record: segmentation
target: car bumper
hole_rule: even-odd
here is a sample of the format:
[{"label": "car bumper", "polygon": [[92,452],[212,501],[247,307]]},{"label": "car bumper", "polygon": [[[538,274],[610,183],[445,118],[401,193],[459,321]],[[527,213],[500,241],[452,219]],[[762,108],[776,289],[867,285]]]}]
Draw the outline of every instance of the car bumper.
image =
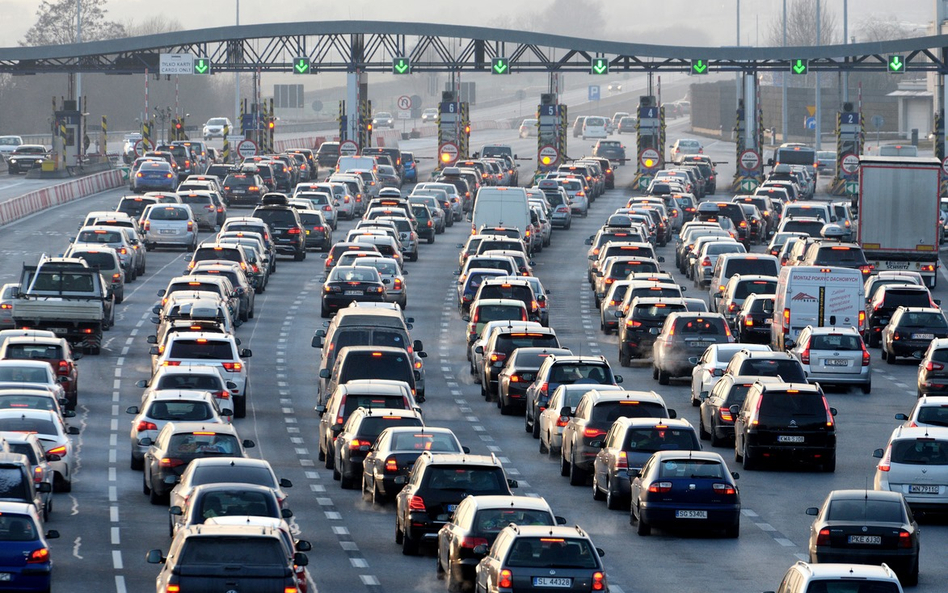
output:
[{"label": "car bumper", "polygon": [[[914,340],[911,339],[907,340],[889,341],[889,349],[898,356],[910,356],[915,352],[927,350],[931,340]],[[935,340],[944,336],[935,335]]]},{"label": "car bumper", "polygon": [[837,548],[827,549],[826,547],[816,546],[815,551],[811,545],[810,556],[818,563],[872,564],[877,565],[884,563],[900,575],[904,575],[912,571],[918,561],[918,551],[914,549],[875,551],[868,550],[863,547],[851,549],[841,549]]},{"label": "car bumper", "polygon": [[447,522],[447,515],[444,520],[433,520],[425,513],[409,513],[409,524],[406,530],[409,534],[411,538],[417,541],[437,541],[438,532]]},{"label": "car bumper", "polygon": [[18,566],[17,567],[0,565],[0,572],[5,573],[10,575],[10,580],[3,583],[3,591],[40,591],[49,590],[51,583],[51,563],[46,564],[26,567]]},{"label": "car bumper", "polygon": [[336,311],[347,306],[354,301],[359,302],[383,302],[383,295],[379,294],[366,295],[356,296],[351,295],[345,296],[324,296],[322,302],[323,310],[330,311]]},{"label": "car bumper", "polygon": [[[686,504],[664,503],[642,503],[640,510],[640,518],[650,525],[659,526],[668,526],[685,527],[690,530],[703,528],[716,529],[728,527],[739,524],[740,518],[740,505],[736,504],[709,506]],[[677,518],[675,513],[680,510],[702,510],[707,512],[707,519],[685,519]]]},{"label": "car bumper", "polygon": [[871,367],[863,366],[859,373],[842,374],[836,373],[806,372],[808,382],[817,382],[821,384],[839,385],[866,384],[871,383]]}]

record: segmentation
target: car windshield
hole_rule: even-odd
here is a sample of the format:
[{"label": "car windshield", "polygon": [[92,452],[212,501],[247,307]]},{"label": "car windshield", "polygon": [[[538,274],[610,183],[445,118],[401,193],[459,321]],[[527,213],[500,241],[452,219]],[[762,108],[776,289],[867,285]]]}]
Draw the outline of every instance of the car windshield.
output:
[{"label": "car windshield", "polygon": [[486,467],[470,465],[444,466],[430,466],[427,472],[428,478],[428,488],[434,490],[464,492],[472,495],[483,494],[507,494],[509,489],[505,481],[505,477],[502,469],[498,467]]},{"label": "car windshield", "polygon": [[[411,380],[411,365],[406,355],[385,353],[381,356],[373,357],[371,352],[350,355],[345,373],[344,382],[359,379],[380,379],[402,381]],[[340,378],[340,384],[344,379]]]},{"label": "car windshield", "polygon": [[119,231],[93,230],[81,231],[76,239],[76,242],[87,243],[103,243],[101,244],[117,243],[122,241],[122,233]]},{"label": "car windshield", "polygon": [[63,358],[62,346],[58,345],[32,344],[19,344],[9,343],[5,351],[5,359],[29,359],[52,360],[59,360]]},{"label": "car windshield", "polygon": [[809,348],[816,350],[833,350],[838,351],[842,350],[855,351],[862,350],[862,340],[857,335],[833,334],[827,334],[823,335],[815,335],[811,337]]},{"label": "car windshield", "polygon": [[670,428],[662,425],[653,427],[634,428],[627,431],[623,449],[629,451],[635,451],[654,452],[662,450],[696,450],[700,448],[693,431],[689,429]]},{"label": "car windshield", "polygon": [[734,299],[744,299],[751,294],[775,294],[776,290],[776,280],[754,280],[756,281],[744,282],[739,283],[734,292]]},{"label": "car windshield", "polygon": [[237,483],[258,485],[273,488],[277,486],[272,473],[268,468],[260,466],[245,466],[238,464],[229,464],[225,465],[206,465],[198,466],[191,474],[190,482],[192,486],[216,483]]},{"label": "car windshield", "polygon": [[[778,267],[776,261],[771,259],[743,258],[732,258],[727,261],[726,270],[726,279],[738,274],[743,275],[771,275],[776,276],[778,273]],[[751,291],[759,294],[770,293],[775,293],[775,283],[768,291],[755,289]]]},{"label": "car windshield", "polygon": [[891,446],[891,461],[895,463],[918,465],[948,465],[948,441],[927,437],[923,438],[895,440]]},{"label": "car windshield", "polygon": [[893,500],[873,500],[867,496],[863,498],[835,500],[831,501],[826,518],[831,521],[854,522],[880,522],[903,523],[906,519],[902,504]]},{"label": "car windshield", "polygon": [[0,396],[0,409],[31,409],[48,410],[60,412],[53,397],[49,395],[31,394],[19,393]]},{"label": "car windshield", "polygon": [[358,438],[374,442],[384,429],[395,427],[412,426],[422,427],[424,422],[419,418],[408,416],[404,417],[398,416],[366,416],[362,420],[359,426],[357,434]]},{"label": "car windshield", "polygon": [[598,567],[598,561],[588,541],[584,539],[580,539],[548,537],[520,537],[512,547],[504,565],[514,568],[518,567],[535,568],[563,568],[594,569]]},{"label": "car windshield", "polygon": [[499,533],[503,528],[512,523],[519,525],[534,525],[549,526],[553,525],[553,518],[548,511],[536,509],[501,508],[503,509],[483,509],[477,512],[473,520],[473,532],[478,535]]},{"label": "car windshield", "polygon": [[598,384],[612,384],[612,374],[608,367],[601,364],[569,363],[567,364],[555,364],[550,373],[549,381],[558,384],[570,384],[582,381],[583,383]]},{"label": "car windshield", "polygon": [[393,436],[391,451],[421,451],[444,452],[460,452],[456,440],[452,435],[445,433],[407,432],[401,432]]}]

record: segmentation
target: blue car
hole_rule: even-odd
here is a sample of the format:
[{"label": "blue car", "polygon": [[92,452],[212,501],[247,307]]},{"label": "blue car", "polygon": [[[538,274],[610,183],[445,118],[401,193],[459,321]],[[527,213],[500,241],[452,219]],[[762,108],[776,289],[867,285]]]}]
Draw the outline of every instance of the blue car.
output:
[{"label": "blue car", "polygon": [[136,192],[143,191],[175,191],[178,183],[178,176],[173,170],[170,164],[156,161],[143,163],[140,169],[132,176],[131,183],[131,189]]},{"label": "blue car", "polygon": [[417,164],[411,152],[402,152],[403,178],[405,182],[417,182],[418,179],[417,174]]},{"label": "blue car", "polygon": [[33,505],[24,503],[4,502],[0,504],[0,591],[25,591],[48,592],[51,587],[51,557],[47,539],[59,538],[58,532],[51,530],[44,535],[42,529],[43,525]]}]

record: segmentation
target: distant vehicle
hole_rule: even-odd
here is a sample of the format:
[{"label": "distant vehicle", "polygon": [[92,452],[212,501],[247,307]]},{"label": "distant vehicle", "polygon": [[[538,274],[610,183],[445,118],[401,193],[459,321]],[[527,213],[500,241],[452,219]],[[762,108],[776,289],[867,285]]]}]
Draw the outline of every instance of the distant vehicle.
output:
[{"label": "distant vehicle", "polygon": [[607,91],[617,93],[622,91],[622,83],[618,81],[613,81],[608,84]]},{"label": "distant vehicle", "polygon": [[228,127],[230,132],[234,132],[234,128],[230,120],[225,117],[212,117],[203,125],[203,136],[204,140],[208,140],[211,138],[219,137],[223,138],[224,134],[224,128]]},{"label": "distant vehicle", "polygon": [[423,123],[432,122],[436,121],[438,116],[438,109],[434,108],[426,108],[422,113],[421,119]]},{"label": "distant vehicle", "polygon": [[521,138],[525,138],[529,136],[537,136],[538,132],[538,120],[534,118],[530,119],[524,119],[521,124],[519,128],[519,135]]},{"label": "distant vehicle", "polygon": [[378,128],[384,127],[394,128],[394,118],[392,114],[388,112],[378,112],[373,118],[373,125]]},{"label": "distant vehicle", "polygon": [[8,154],[14,151],[19,146],[23,144],[23,139],[19,136],[7,135],[5,136],[0,136],[0,154]]}]

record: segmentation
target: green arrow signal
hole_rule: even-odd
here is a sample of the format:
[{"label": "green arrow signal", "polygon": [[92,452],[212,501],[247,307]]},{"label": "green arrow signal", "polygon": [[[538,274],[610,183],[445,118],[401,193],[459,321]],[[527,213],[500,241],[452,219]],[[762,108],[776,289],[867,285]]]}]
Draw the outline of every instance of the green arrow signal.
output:
[{"label": "green arrow signal", "polygon": [[199,58],[194,64],[194,71],[198,74],[204,74],[208,73],[210,66],[210,62],[204,58]]},{"label": "green arrow signal", "polygon": [[397,74],[406,74],[410,69],[410,61],[404,58],[397,58],[393,60],[393,72]]},{"label": "green arrow signal", "polygon": [[300,57],[295,59],[294,68],[295,72],[299,74],[304,74],[309,70],[310,66],[308,59],[304,57]]},{"label": "green arrow signal", "polygon": [[890,72],[899,73],[904,72],[904,68],[905,64],[900,55],[894,55],[889,57],[888,64],[888,69]]},{"label": "green arrow signal", "polygon": [[609,70],[609,63],[607,59],[603,58],[594,58],[592,62],[592,73],[594,74],[601,75],[608,74]]},{"label": "green arrow signal", "polygon": [[699,74],[706,74],[708,66],[704,61],[700,59],[692,62],[692,69],[694,73]]},{"label": "green arrow signal", "polygon": [[493,73],[498,74],[503,74],[508,73],[509,69],[509,65],[506,58],[494,58],[492,61],[492,67]]},{"label": "green arrow signal", "polygon": [[794,74],[802,75],[807,73],[808,67],[807,62],[801,59],[797,59],[792,67],[792,69]]}]

